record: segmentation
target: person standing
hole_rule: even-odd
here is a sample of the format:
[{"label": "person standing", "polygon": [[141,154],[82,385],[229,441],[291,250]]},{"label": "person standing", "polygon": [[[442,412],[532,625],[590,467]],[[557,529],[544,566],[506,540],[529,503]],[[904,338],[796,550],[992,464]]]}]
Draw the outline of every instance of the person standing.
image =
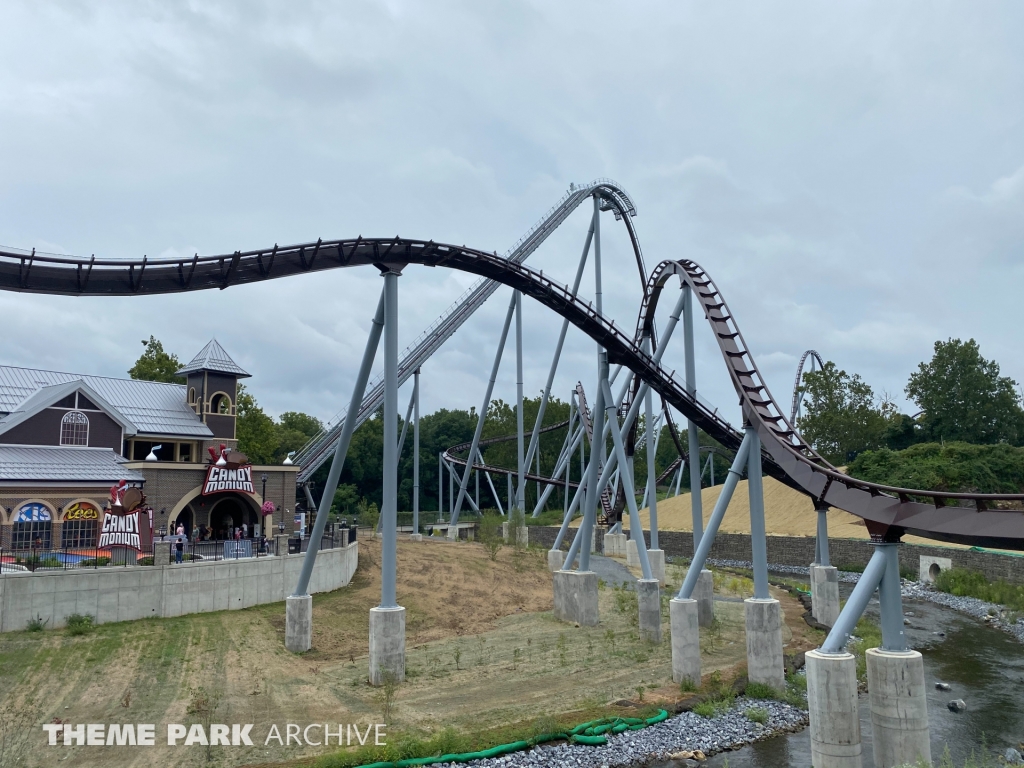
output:
[{"label": "person standing", "polygon": [[[183,561],[183,553],[184,549],[183,542],[183,536],[179,535],[175,544],[175,562],[180,565]],[[182,531],[181,527],[179,525],[179,531]]]},{"label": "person standing", "polygon": [[243,522],[241,528],[241,538],[248,538],[248,528],[247,523]]}]

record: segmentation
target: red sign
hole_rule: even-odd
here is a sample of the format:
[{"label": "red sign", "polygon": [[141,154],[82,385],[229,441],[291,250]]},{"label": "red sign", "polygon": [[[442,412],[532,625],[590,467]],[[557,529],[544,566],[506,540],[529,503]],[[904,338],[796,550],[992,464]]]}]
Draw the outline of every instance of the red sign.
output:
[{"label": "red sign", "polygon": [[252,468],[250,464],[244,464],[233,467],[219,467],[215,465],[209,466],[206,480],[203,487],[202,495],[209,495],[224,492],[238,492],[250,494],[255,494],[252,478]]}]

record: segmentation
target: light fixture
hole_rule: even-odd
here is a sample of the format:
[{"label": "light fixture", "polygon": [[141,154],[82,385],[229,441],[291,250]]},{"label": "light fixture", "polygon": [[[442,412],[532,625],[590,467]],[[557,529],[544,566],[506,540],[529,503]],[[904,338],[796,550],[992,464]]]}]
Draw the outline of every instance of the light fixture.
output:
[{"label": "light fixture", "polygon": [[159,460],[155,452],[157,450],[159,450],[163,448],[162,444],[152,446],[150,451],[145,460],[154,462]]}]

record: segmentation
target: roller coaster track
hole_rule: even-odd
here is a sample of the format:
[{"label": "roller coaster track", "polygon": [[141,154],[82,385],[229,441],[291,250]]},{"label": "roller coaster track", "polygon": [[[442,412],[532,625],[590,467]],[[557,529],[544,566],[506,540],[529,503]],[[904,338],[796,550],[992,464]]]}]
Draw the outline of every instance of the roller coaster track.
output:
[{"label": "roller coaster track", "polygon": [[[402,270],[409,264],[456,269],[508,285],[554,311],[607,350],[610,363],[626,366],[658,392],[670,405],[727,448],[737,449],[742,436],[725,418],[654,361],[633,338],[565,287],[526,265],[477,249],[397,237],[326,241],[188,260],[89,260],[0,251],[0,289],[61,295],[99,295],[140,296],[227,287],[342,267],[375,266],[383,270]],[[693,261],[682,259],[659,263],[650,277],[643,301],[643,328],[652,327],[655,308],[667,282],[674,277],[694,290],[718,344],[745,417],[761,438],[764,471],[824,504],[846,510],[864,519],[871,536],[895,541],[906,532],[937,540],[992,547],[1024,550],[1024,510],[998,507],[1024,502],[1024,494],[973,494],[891,487],[850,477],[833,467],[802,440],[770,394],[725,299],[706,271]]]},{"label": "roller coaster track", "polygon": [[[518,263],[524,262],[577,207],[594,194],[599,195],[602,210],[611,210],[617,220],[622,220],[627,229],[642,280],[647,276],[637,237],[630,218],[636,215],[635,205],[622,187],[612,180],[599,179],[587,185],[573,186],[557,203],[506,252],[505,258]],[[484,278],[469,288],[402,352],[399,364],[399,384],[403,383],[440,348],[499,287],[500,283]],[[332,419],[325,428],[300,450],[292,461],[301,468],[296,479],[301,483],[307,481],[332,455],[347,415],[344,409]],[[381,373],[369,383],[355,426],[359,426],[383,404],[383,381]],[[266,253],[268,275],[275,257],[272,251],[269,257]],[[315,246],[309,257],[310,265],[319,254]]]},{"label": "roller coaster track", "polygon": [[795,425],[797,420],[797,416],[804,393],[801,387],[801,380],[806,362],[808,357],[817,362],[819,371],[825,367],[821,357],[817,351],[813,350],[807,350],[802,355],[798,365],[794,383],[790,415],[790,423]]}]

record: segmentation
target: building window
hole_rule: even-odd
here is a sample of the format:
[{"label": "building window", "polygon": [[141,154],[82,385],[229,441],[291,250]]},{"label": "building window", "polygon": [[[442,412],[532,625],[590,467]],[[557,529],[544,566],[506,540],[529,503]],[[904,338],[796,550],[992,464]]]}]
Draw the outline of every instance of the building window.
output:
[{"label": "building window", "polygon": [[47,549],[51,547],[51,515],[47,507],[39,503],[31,502],[23,505],[14,515],[11,536],[11,544],[13,549]]},{"label": "building window", "polygon": [[196,401],[196,391],[194,387],[190,387],[188,391],[188,403],[191,405],[195,405]]},{"label": "building window", "polygon": [[63,417],[61,422],[60,445],[79,446],[88,446],[89,421],[86,415],[78,411],[70,411]]},{"label": "building window", "polygon": [[179,454],[179,462],[192,462],[192,446],[188,443],[180,443],[178,448]]},{"label": "building window", "polygon": [[97,506],[89,502],[82,501],[73,503],[66,508],[61,532],[62,538],[62,545],[66,548],[87,548],[96,546],[97,538],[97,530],[100,514]]}]

